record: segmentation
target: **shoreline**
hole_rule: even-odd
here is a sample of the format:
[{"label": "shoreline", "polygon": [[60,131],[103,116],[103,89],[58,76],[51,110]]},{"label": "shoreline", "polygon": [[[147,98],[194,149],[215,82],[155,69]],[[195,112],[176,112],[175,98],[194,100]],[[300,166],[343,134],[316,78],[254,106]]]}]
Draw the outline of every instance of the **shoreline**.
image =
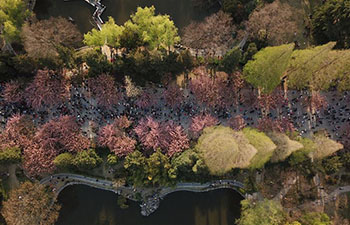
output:
[{"label": "shoreline", "polygon": [[[157,210],[161,201],[169,194],[181,191],[198,192],[207,192],[222,189],[230,189],[235,191],[244,198],[248,197],[241,192],[244,191],[244,184],[235,180],[217,180],[201,184],[202,183],[179,183],[172,187],[165,187],[151,188],[141,187],[135,188],[131,186],[115,186],[112,181],[106,180],[75,174],[59,173],[43,178],[40,182],[40,184],[52,186],[55,194],[55,200],[62,190],[67,187],[73,185],[84,185],[101,190],[113,192],[135,202],[140,202],[141,212],[142,216],[148,216]],[[142,197],[140,198],[135,197],[138,193]]]}]

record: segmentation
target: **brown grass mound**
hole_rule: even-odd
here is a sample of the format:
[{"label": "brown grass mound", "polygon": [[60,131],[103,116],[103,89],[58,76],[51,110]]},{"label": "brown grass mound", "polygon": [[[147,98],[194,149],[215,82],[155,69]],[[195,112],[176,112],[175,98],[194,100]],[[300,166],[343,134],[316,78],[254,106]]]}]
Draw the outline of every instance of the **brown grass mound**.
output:
[{"label": "brown grass mound", "polygon": [[249,166],[251,160],[258,151],[251,145],[242,132],[236,132],[229,127],[219,126],[215,126],[213,127],[209,127],[204,129],[203,133],[199,139],[196,148],[203,158],[206,165],[208,166],[209,170],[212,174],[219,175],[223,174],[229,171],[234,168],[245,168]]},{"label": "brown grass mound", "polygon": [[283,161],[290,155],[294,152],[303,148],[303,145],[299,142],[292,140],[286,135],[282,133],[272,132],[267,134],[271,139],[277,146],[277,147],[273,154],[271,158],[271,162],[276,162]]},{"label": "brown grass mound", "polygon": [[317,159],[321,159],[326,157],[341,149],[343,149],[343,145],[329,138],[322,134],[317,134],[319,135],[315,135],[314,140],[317,146],[315,151],[310,153],[309,156],[310,158]]}]

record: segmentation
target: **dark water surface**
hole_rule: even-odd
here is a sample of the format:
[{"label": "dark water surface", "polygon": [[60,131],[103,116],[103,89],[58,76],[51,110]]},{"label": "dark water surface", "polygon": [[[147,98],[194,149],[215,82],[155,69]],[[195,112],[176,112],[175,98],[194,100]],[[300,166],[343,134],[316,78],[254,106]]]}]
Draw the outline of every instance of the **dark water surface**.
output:
[{"label": "dark water surface", "polygon": [[222,189],[205,193],[177,192],[169,195],[162,201],[157,211],[148,217],[143,217],[140,213],[140,208],[136,202],[129,201],[129,209],[120,209],[117,203],[117,195],[112,192],[99,190],[83,185],[74,185],[68,187],[61,192],[59,196],[59,202],[62,207],[57,225],[234,225],[235,219],[239,217],[240,211],[240,200],[243,198],[236,192],[229,189]]},{"label": "dark water surface", "polygon": [[[101,17],[106,21],[108,16],[112,16],[116,21],[116,23],[121,25],[127,20],[128,20],[131,13],[135,12],[137,7],[141,5],[141,7],[154,5],[156,9],[157,13],[166,14],[170,15],[171,19],[173,19],[177,27],[182,28],[191,22],[191,20],[201,20],[210,14],[209,12],[201,10],[193,6],[192,0],[102,0],[102,2],[107,8]],[[52,16],[61,16],[66,18],[71,17],[73,18],[81,31],[85,33],[93,27],[94,23],[91,17],[95,9],[83,0],[70,0],[69,2],[65,2],[62,0],[37,0],[37,2],[34,11],[39,19],[46,19]]]}]

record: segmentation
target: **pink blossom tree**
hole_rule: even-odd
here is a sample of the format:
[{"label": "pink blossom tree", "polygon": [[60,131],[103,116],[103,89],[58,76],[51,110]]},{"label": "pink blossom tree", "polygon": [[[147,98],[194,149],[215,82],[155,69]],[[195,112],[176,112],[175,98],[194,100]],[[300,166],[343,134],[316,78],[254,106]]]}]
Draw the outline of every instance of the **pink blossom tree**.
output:
[{"label": "pink blossom tree", "polygon": [[51,120],[38,129],[30,145],[24,149],[24,167],[27,173],[33,176],[41,175],[51,173],[55,168],[53,160],[59,153],[70,152],[74,153],[86,149],[90,147],[90,141],[80,133],[80,128],[75,121],[73,117],[67,116],[61,116],[60,118]]},{"label": "pink blossom tree", "polygon": [[109,147],[110,151],[115,153],[118,157],[122,157],[127,155],[135,150],[136,141],[133,139],[127,136],[123,129],[127,128],[130,126],[131,122],[124,116],[119,118],[118,118],[113,122],[115,123],[104,126],[99,133],[98,142],[100,146]]},{"label": "pink blossom tree", "polygon": [[67,100],[70,94],[69,89],[69,83],[63,78],[62,74],[49,70],[38,70],[38,71],[34,79],[26,89],[26,99],[28,105],[35,109],[39,109],[44,106],[51,107],[56,105],[61,104]]},{"label": "pink blossom tree", "polygon": [[189,148],[189,139],[187,135],[181,125],[177,125],[172,121],[169,122],[163,125],[163,132],[164,138],[162,139],[163,141],[163,148],[168,156],[171,157],[176,153],[182,152],[184,150],[188,148]]},{"label": "pink blossom tree", "polygon": [[192,131],[195,136],[198,136],[205,127],[214,126],[218,124],[219,122],[216,118],[208,114],[202,114],[192,117],[192,119],[190,127],[190,131]]},{"label": "pink blossom tree", "polygon": [[170,83],[167,87],[164,92],[164,97],[166,101],[170,106],[174,108],[178,106],[183,102],[184,98],[184,96],[182,90],[180,90],[179,86],[175,83]]},{"label": "pink blossom tree", "polygon": [[8,120],[5,129],[0,135],[0,142],[1,149],[8,147],[18,147],[22,149],[26,147],[30,143],[32,138],[33,138],[35,132],[35,128],[33,123],[31,119],[27,116],[19,115],[20,114],[16,114],[9,118]]},{"label": "pink blossom tree", "polygon": [[118,103],[119,98],[120,98],[117,92],[117,91],[114,79],[111,75],[102,74],[95,78],[93,78],[89,79],[88,83],[89,87],[92,92],[92,96],[96,99],[98,105],[99,105],[106,108],[110,108],[114,105]]},{"label": "pink blossom tree", "polygon": [[[262,109],[264,113],[264,116],[266,116],[272,108],[273,109],[280,109],[281,106],[287,103],[287,99],[284,98],[283,90],[277,89],[276,90],[269,94],[262,94],[257,98],[257,102],[256,103],[257,107]],[[279,115],[279,110],[278,113]]]},{"label": "pink blossom tree", "polygon": [[237,71],[236,71],[229,77],[230,79],[230,88],[233,94],[233,98],[235,102],[235,103],[238,107],[239,101],[240,103],[241,97],[240,92],[241,90],[244,86],[244,80],[242,75],[241,72]]},{"label": "pink blossom tree", "polygon": [[189,147],[189,140],[187,135],[181,125],[177,125],[172,121],[160,123],[152,118],[147,116],[145,119],[141,119],[140,123],[134,130],[138,136],[143,146],[144,146],[148,149],[151,149],[155,151],[158,149],[160,149],[164,152],[171,158],[174,154],[182,151]]},{"label": "pink blossom tree", "polygon": [[234,92],[232,90],[228,77],[227,73],[221,73],[221,75],[213,78],[203,69],[196,69],[192,72],[197,76],[190,81],[189,88],[194,95],[197,101],[201,104],[205,104],[210,107],[218,106],[223,107],[231,104],[232,102]]},{"label": "pink blossom tree", "polygon": [[151,90],[146,90],[148,91],[143,91],[136,101],[136,105],[141,108],[146,109],[144,108],[148,108],[152,106],[156,103],[156,100],[154,95]]},{"label": "pink blossom tree", "polygon": [[7,103],[16,103],[20,102],[24,100],[24,95],[22,91],[21,87],[18,81],[11,81],[6,83],[4,89],[2,93],[2,96]]},{"label": "pink blossom tree", "polygon": [[48,150],[53,151],[59,154],[63,152],[77,152],[86,149],[90,146],[90,141],[85,137],[81,133],[80,129],[73,116],[62,116],[57,119],[50,120],[46,123],[40,128],[38,130],[34,138],[37,143],[39,143],[40,147]]},{"label": "pink blossom tree", "polygon": [[141,119],[139,123],[134,129],[135,132],[139,138],[141,142],[146,148],[155,150],[159,148],[162,148],[162,144],[165,141],[161,139],[165,137],[162,134],[162,128],[160,123],[152,118],[153,117],[147,117],[145,118]]},{"label": "pink blossom tree", "polygon": [[23,168],[28,175],[34,177],[34,176],[38,176],[45,175],[53,173],[55,169],[56,169],[54,164],[53,161],[57,155],[58,154],[53,151],[46,151],[46,149],[42,148],[37,143],[31,142],[33,143],[25,148],[23,153],[24,155]]},{"label": "pink blossom tree", "polygon": [[257,127],[260,130],[266,132],[272,131],[279,132],[284,132],[282,133],[288,132],[290,133],[296,130],[293,124],[289,119],[284,117],[285,118],[275,120],[271,120],[273,119],[266,117],[262,117],[264,118],[259,119]]},{"label": "pink blossom tree", "polygon": [[124,115],[122,116],[121,116],[117,118],[114,120],[114,124],[117,128],[121,129],[125,129],[130,127],[132,123],[132,121],[131,121],[127,118],[128,117]]}]

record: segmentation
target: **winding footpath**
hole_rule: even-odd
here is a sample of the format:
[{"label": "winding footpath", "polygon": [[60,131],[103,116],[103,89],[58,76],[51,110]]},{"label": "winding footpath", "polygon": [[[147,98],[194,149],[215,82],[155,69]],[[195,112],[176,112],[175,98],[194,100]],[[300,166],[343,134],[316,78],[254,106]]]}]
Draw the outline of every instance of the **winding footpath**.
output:
[{"label": "winding footpath", "polygon": [[162,199],[169,194],[180,191],[201,192],[206,192],[214,190],[226,188],[227,189],[233,189],[245,197],[240,190],[244,190],[244,186],[241,182],[234,180],[219,180],[201,184],[202,183],[179,183],[173,187],[153,188],[135,188],[131,186],[118,186],[112,181],[89,177],[81,175],[66,173],[61,173],[43,178],[40,182],[42,184],[52,186],[56,198],[61,191],[66,187],[71,185],[78,184],[86,185],[95,188],[113,192],[133,201],[140,201],[141,213],[144,216],[148,216],[158,208]]}]

